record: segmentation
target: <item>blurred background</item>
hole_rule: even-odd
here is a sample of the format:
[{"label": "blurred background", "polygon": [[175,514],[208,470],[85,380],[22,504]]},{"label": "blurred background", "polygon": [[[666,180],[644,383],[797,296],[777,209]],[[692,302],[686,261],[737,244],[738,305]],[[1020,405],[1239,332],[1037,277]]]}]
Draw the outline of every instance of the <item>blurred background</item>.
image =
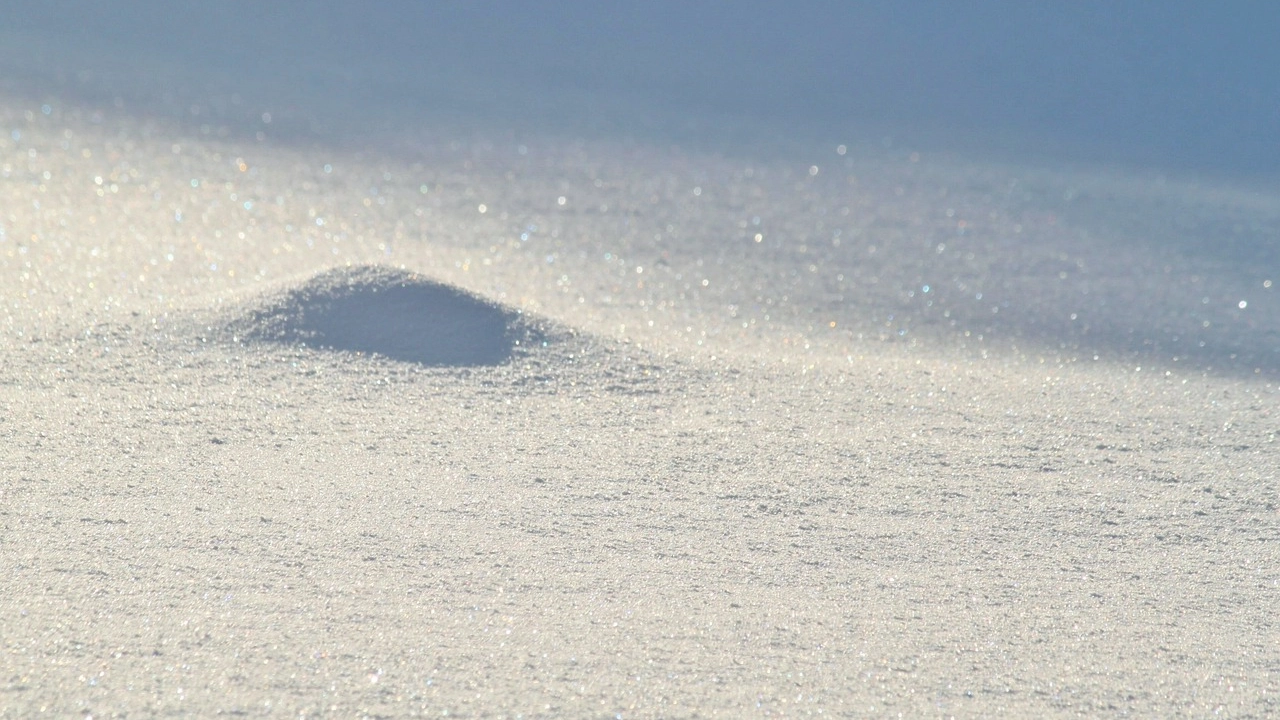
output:
[{"label": "blurred background", "polygon": [[768,151],[770,144],[874,137],[877,142],[910,142],[916,147],[1145,167],[1164,171],[1275,178],[1280,158],[1280,5],[1267,2],[1202,3],[1163,1],[964,2],[764,2],[760,0],[606,3],[579,0],[447,2],[316,0],[304,1],[0,2],[0,89],[33,97],[58,97],[144,113],[249,122],[271,112],[276,135],[350,137],[441,122],[520,132],[667,140],[719,149]]}]

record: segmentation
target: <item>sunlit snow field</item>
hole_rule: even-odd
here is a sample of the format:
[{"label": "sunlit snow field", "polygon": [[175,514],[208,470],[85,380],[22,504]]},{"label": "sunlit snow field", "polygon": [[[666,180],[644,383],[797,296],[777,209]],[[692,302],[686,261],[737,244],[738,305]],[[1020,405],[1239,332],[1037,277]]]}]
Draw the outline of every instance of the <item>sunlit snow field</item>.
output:
[{"label": "sunlit snow field", "polygon": [[583,4],[124,4],[0,8],[0,457],[0,714],[609,716],[614,717],[1135,714],[1265,716],[1277,710],[1277,384],[1280,373],[1280,200],[1275,182],[1278,91],[1266,8],[1236,18],[1123,4],[866,5],[847,10],[747,3],[607,8]]}]

